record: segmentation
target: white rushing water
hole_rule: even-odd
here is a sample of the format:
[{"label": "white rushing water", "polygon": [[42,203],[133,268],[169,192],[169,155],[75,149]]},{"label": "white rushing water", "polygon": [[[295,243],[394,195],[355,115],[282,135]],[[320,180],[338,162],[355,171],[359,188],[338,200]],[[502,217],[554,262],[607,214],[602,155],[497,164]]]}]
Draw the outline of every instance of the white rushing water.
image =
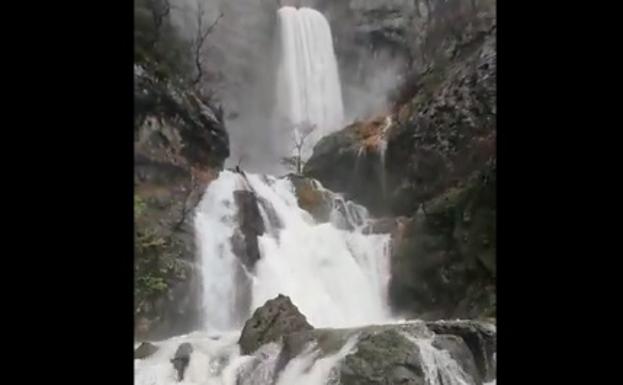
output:
[{"label": "white rushing water", "polygon": [[[353,335],[339,350],[325,356],[313,345],[308,346],[297,356],[280,366],[281,345],[277,343],[266,344],[252,355],[241,355],[237,342],[242,326],[254,310],[279,294],[287,295],[315,328],[341,328],[402,322],[391,317],[388,301],[390,234],[367,234],[363,231],[369,220],[367,209],[324,189],[318,182],[312,182],[314,189],[331,198],[332,207],[328,222],[319,223],[306,211],[299,207],[294,185],[288,178],[222,171],[217,179],[211,182],[195,212],[195,235],[202,275],[203,295],[203,327],[200,331],[158,342],[158,350],[149,357],[135,360],[135,385],[322,385],[336,383],[335,375],[341,361],[357,349],[357,335]],[[308,158],[315,143],[323,136],[342,127],[344,116],[338,68],[329,24],[321,13],[312,9],[285,6],[278,10],[280,54],[277,72],[277,93],[276,118],[285,124],[289,134],[300,134],[296,129],[306,122],[317,127],[306,140],[302,155]],[[446,352],[433,347],[430,338],[407,337],[421,353],[427,385],[472,385],[473,381]],[[251,266],[244,266],[231,240],[242,235],[237,190],[255,196],[265,232],[257,238],[260,259]],[[193,349],[183,381],[177,382],[177,372],[170,361],[181,343],[190,343]],[[385,134],[392,123],[388,116],[379,144],[383,174],[386,145]],[[385,193],[385,174],[381,178]]]},{"label": "white rushing water", "polygon": [[[158,343],[159,351],[144,360],[135,360],[135,384],[140,385],[167,385],[177,383],[175,371],[169,360],[182,342],[191,342],[194,350],[182,384],[193,385],[290,385],[295,384],[321,385],[328,381],[336,364],[355,347],[356,340],[353,336],[337,353],[321,357],[318,350],[309,348],[288,363],[278,375],[275,371],[281,346],[274,344],[266,345],[252,356],[241,356],[237,342],[241,323],[240,314],[247,314],[279,294],[288,295],[313,326],[345,327],[387,321],[389,317],[386,294],[389,277],[388,255],[389,234],[365,235],[362,231],[368,212],[362,207],[335,196],[331,222],[317,224],[309,213],[299,208],[293,184],[285,178],[222,171],[219,177],[209,185],[197,209],[195,220],[196,234],[203,274],[205,330]],[[261,257],[252,273],[245,270],[232,249],[230,240],[239,225],[234,194],[237,190],[251,191],[257,196],[266,231],[258,240]],[[241,269],[244,273],[243,279],[250,279],[250,309],[240,309],[239,297]],[[324,190],[319,183],[315,183],[315,188]]]},{"label": "white rushing water", "polygon": [[[368,212],[362,207],[336,198],[336,206],[331,214],[332,222],[317,224],[309,213],[299,208],[293,184],[287,179],[249,174],[245,177],[237,173],[223,170],[217,180],[212,182],[200,204],[196,219],[197,236],[203,269],[204,289],[205,325],[208,330],[233,330],[241,326],[235,314],[249,314],[268,300],[282,294],[289,296],[314,327],[350,327],[386,321],[389,317],[386,295],[389,278],[389,234],[362,234]],[[254,274],[246,273],[251,281],[251,309],[240,309],[236,291],[240,287],[237,273],[242,267],[232,249],[230,239],[238,225],[236,221],[237,208],[234,201],[234,190],[254,191],[260,202],[260,210],[268,229],[258,240],[261,258],[256,265]],[[268,210],[276,218],[280,228],[271,228]],[[342,230],[340,224],[355,227],[352,231]]]},{"label": "white rushing water", "polygon": [[297,8],[286,6],[278,10],[280,52],[277,76],[277,96],[276,115],[281,124],[287,124],[291,128],[304,122],[312,123],[316,128],[306,140],[306,144],[303,150],[303,158],[307,158],[311,153],[313,146],[321,137],[342,127],[344,117],[342,95],[336,57],[334,51],[331,29],[327,20],[320,12],[310,8]]},{"label": "white rushing water", "polygon": [[432,344],[432,339],[424,338],[414,338],[410,336],[405,336],[418,347],[421,355],[425,377],[428,385],[472,385],[474,381],[469,374],[465,373],[458,363],[451,357],[448,351],[435,348]]},{"label": "white rushing water", "polygon": [[[293,183],[287,178],[222,171],[217,179],[211,182],[197,209],[195,225],[203,276],[205,317],[203,330],[157,343],[159,350],[145,359],[135,360],[135,384],[140,385],[177,385],[177,374],[170,360],[181,343],[191,342],[193,351],[181,385],[322,385],[333,383],[341,360],[356,349],[357,336],[353,335],[337,352],[324,356],[312,344],[277,371],[282,345],[266,344],[251,356],[241,355],[237,342],[242,324],[253,310],[279,294],[287,295],[314,327],[349,327],[383,323],[404,323],[391,318],[387,301],[387,289],[389,281],[389,234],[363,234],[368,215],[364,208],[327,191],[317,182],[312,183],[315,189],[332,195],[333,209],[328,223],[317,223],[310,214],[299,207]],[[232,249],[231,238],[238,229],[238,208],[234,195],[241,190],[255,194],[266,231],[258,239],[260,258],[250,272],[245,269]],[[427,385],[473,385],[473,381],[450,356],[448,352],[433,347],[429,334],[424,338],[405,335],[421,353]],[[240,301],[241,291],[247,290],[248,301]]]}]

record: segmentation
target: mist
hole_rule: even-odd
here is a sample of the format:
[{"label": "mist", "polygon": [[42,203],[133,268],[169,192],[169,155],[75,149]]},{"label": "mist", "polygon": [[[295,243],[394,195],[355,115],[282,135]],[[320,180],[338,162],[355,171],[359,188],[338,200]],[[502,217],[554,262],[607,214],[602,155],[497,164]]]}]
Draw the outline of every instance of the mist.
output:
[{"label": "mist", "polygon": [[[171,0],[173,6],[172,21],[186,39],[192,40],[197,28],[197,4],[201,2],[204,12],[204,25],[211,25],[222,12],[222,17],[208,38],[202,54],[207,75],[205,85],[224,108],[227,128],[230,138],[230,156],[226,162],[226,167],[238,166],[248,171],[276,174],[283,174],[289,171],[281,163],[281,158],[292,154],[292,136],[275,120],[276,78],[278,53],[277,18],[278,0]],[[345,111],[343,127],[355,120],[365,119],[386,112],[388,108],[388,94],[399,85],[406,61],[404,56],[361,41],[353,32],[357,20],[345,10],[343,5],[324,1],[283,2],[283,4],[299,3],[304,6],[311,6],[323,13],[330,23],[337,57]]]}]

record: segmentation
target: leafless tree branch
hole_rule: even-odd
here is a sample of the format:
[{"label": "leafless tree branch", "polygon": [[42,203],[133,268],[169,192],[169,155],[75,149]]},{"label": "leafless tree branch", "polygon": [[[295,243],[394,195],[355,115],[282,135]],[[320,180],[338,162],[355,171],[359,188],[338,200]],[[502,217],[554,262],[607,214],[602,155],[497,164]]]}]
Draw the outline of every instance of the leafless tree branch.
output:
[{"label": "leafless tree branch", "polygon": [[293,141],[296,152],[294,161],[296,168],[296,172],[301,175],[302,172],[302,151],[306,140],[312,132],[316,129],[316,125],[312,124],[308,122],[302,122],[294,127],[293,134]]},{"label": "leafless tree branch", "polygon": [[203,69],[202,56],[201,54],[206,40],[208,36],[214,29],[224,14],[221,11],[218,16],[211,25],[204,29],[204,21],[205,9],[202,2],[197,0],[197,31],[193,46],[193,51],[196,75],[192,83],[194,87],[201,82],[204,74]]}]

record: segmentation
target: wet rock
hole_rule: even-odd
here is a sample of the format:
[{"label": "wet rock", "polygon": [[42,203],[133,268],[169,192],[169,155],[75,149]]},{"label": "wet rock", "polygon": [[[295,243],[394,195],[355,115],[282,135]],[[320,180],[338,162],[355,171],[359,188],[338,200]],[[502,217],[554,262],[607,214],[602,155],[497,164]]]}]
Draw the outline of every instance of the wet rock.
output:
[{"label": "wet rock", "polygon": [[330,217],[332,209],[332,199],[331,195],[328,191],[318,188],[317,182],[313,179],[291,174],[288,177],[294,186],[299,206],[303,209],[309,212],[318,223],[322,223],[330,221]]},{"label": "wet rock", "polygon": [[357,345],[356,351],[346,356],[340,368],[340,384],[347,385],[396,385],[400,384],[419,385],[426,385],[425,377],[420,352],[408,339],[397,330],[392,328],[376,333],[372,333],[362,336]]},{"label": "wet rock", "polygon": [[314,329],[307,321],[306,318],[291,301],[289,297],[280,294],[275,298],[268,301],[262,306],[256,310],[252,316],[245,324],[240,336],[239,343],[242,354],[251,354],[261,346],[267,343],[282,341],[285,336],[294,333]]},{"label": "wet rock", "polygon": [[392,234],[399,230],[399,226],[407,219],[403,217],[388,217],[386,218],[372,219],[368,225],[363,229],[363,234]]},{"label": "wet rock", "polygon": [[[468,377],[463,379],[469,384],[482,385],[480,374],[475,364],[472,351],[459,335],[436,335],[423,323],[417,322],[400,325],[382,325],[360,328],[348,331],[359,336],[359,340],[354,351],[346,356],[340,367],[339,378],[342,385],[360,384],[371,385],[385,385],[402,384],[423,385],[428,384],[426,377],[430,363],[430,358],[425,358],[423,349],[429,345],[434,349],[447,351],[450,359],[454,360]],[[443,372],[449,369],[440,364],[437,369]],[[451,373],[440,373],[440,379]],[[427,351],[427,355],[432,353]]]},{"label": "wet rock", "polygon": [[496,377],[496,368],[494,355],[496,351],[497,343],[496,331],[495,326],[487,323],[475,321],[438,321],[434,322],[427,322],[427,327],[436,334],[445,335],[452,335],[460,337],[465,343],[471,352],[473,356],[479,375],[483,382],[489,382]]},{"label": "wet rock", "polygon": [[346,199],[351,200],[366,207],[372,214],[379,215],[385,212],[385,200],[383,163],[381,158],[382,136],[383,129],[386,125],[386,118],[382,116],[377,118],[353,123],[342,130],[324,137],[314,147],[312,155],[305,165],[304,170],[305,175],[319,180],[324,186],[332,191],[343,194]]},{"label": "wet rock", "polygon": [[482,382],[480,373],[476,365],[473,354],[461,337],[454,335],[436,335],[433,340],[432,346],[440,350],[445,350],[449,353],[450,357],[456,361],[461,366],[462,370],[472,378],[476,384],[481,384]]},{"label": "wet rock", "polygon": [[137,359],[143,359],[148,357],[155,353],[159,348],[156,346],[148,342],[144,342],[135,350],[134,354],[134,358]]},{"label": "wet rock", "polygon": [[170,360],[178,374],[178,381],[181,382],[184,378],[184,374],[187,367],[190,361],[193,348],[190,343],[182,343],[178,348],[175,354],[173,359]]},{"label": "wet rock", "polygon": [[260,259],[260,255],[257,237],[265,233],[265,227],[259,209],[257,197],[252,191],[242,190],[238,190],[234,192],[234,199],[238,208],[237,213],[238,226],[237,231],[232,238],[232,244],[234,252],[247,269],[253,271],[256,262]]},{"label": "wet rock", "polygon": [[413,316],[429,320],[447,318],[475,318],[488,317],[495,314],[495,285],[496,225],[495,221],[496,205],[495,170],[491,168],[476,174],[461,187],[452,188],[422,205],[420,209],[404,227],[399,236],[393,237],[391,264],[390,300],[395,310],[411,312]]}]

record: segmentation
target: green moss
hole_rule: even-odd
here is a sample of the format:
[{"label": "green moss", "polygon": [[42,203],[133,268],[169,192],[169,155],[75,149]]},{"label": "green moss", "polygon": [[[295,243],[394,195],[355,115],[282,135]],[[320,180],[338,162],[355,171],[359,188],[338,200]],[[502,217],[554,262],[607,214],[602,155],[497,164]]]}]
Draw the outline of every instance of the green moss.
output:
[{"label": "green moss", "polygon": [[144,213],[147,207],[146,203],[145,202],[140,196],[135,194],[134,197],[134,216],[135,220],[141,217]]},{"label": "green moss", "polygon": [[135,311],[138,313],[145,311],[146,304],[152,300],[166,293],[169,289],[170,283],[176,280],[185,278],[186,274],[184,267],[179,261],[179,256],[174,252],[179,249],[173,243],[170,238],[157,234],[154,230],[136,230],[135,237],[135,292],[136,306]]}]

